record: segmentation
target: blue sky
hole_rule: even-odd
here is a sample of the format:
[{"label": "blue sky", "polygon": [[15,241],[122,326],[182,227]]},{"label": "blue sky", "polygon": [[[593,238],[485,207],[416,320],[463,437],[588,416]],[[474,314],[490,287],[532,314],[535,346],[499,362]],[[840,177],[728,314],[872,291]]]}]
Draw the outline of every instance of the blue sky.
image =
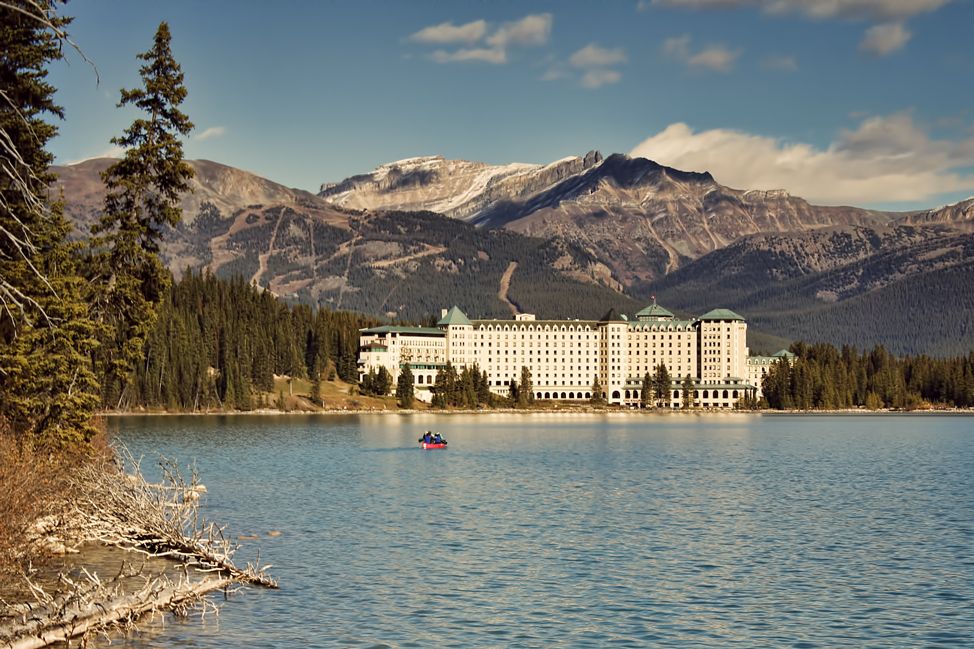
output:
[{"label": "blue sky", "polygon": [[60,165],[113,153],[109,142],[134,120],[133,109],[116,109],[120,89],[139,85],[137,53],[148,50],[159,21],[168,21],[189,94],[183,107],[197,127],[184,148],[189,159],[204,158],[250,171],[280,183],[309,190],[405,157],[439,155],[495,164],[544,163],[594,150],[640,155],[684,170],[709,171],[723,184],[742,189],[786,189],[813,202],[905,210],[937,206],[974,195],[974,0],[623,0],[540,2],[531,1],[253,0],[72,0],[63,11],[75,19],[68,33],[96,67],[101,81],[75,51],[50,72],[67,115],[51,148]]}]

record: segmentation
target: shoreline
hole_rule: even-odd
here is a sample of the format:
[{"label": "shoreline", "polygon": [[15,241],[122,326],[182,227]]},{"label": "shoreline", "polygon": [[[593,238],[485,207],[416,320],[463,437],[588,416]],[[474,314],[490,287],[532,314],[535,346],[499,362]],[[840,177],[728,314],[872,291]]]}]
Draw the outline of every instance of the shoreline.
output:
[{"label": "shoreline", "polygon": [[602,408],[581,408],[567,407],[562,408],[528,409],[464,409],[446,410],[388,409],[376,410],[360,409],[338,410],[301,410],[283,411],[275,409],[258,409],[247,411],[174,412],[170,411],[106,411],[97,413],[96,417],[187,416],[332,416],[355,415],[433,415],[437,416],[510,414],[533,415],[568,414],[594,414],[646,416],[721,415],[881,415],[974,415],[974,408],[938,408],[909,410],[895,409],[885,409],[871,410],[863,408],[824,410],[772,410],[694,409],[690,410],[655,408],[642,409]]}]

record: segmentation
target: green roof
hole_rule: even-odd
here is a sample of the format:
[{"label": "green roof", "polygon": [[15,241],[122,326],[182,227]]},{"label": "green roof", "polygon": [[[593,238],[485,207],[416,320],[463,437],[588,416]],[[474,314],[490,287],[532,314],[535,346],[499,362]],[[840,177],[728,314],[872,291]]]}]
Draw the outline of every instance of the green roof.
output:
[{"label": "green roof", "polygon": [[385,325],[383,326],[360,330],[360,334],[372,334],[395,333],[399,333],[417,335],[429,335],[444,336],[445,332],[437,328]]},{"label": "green roof", "polygon": [[467,317],[457,306],[453,306],[448,312],[437,324],[437,326],[442,326],[461,325],[472,326],[472,322]]},{"label": "green roof", "polygon": [[743,321],[746,319],[741,316],[728,309],[715,309],[700,317],[701,320],[732,320]]},{"label": "green roof", "polygon": [[636,313],[636,318],[673,318],[674,314],[659,306],[654,299],[653,304]]},{"label": "green roof", "polygon": [[780,351],[772,355],[772,357],[783,358],[781,357],[790,359],[795,358],[795,354],[792,353],[786,350],[780,350]]}]

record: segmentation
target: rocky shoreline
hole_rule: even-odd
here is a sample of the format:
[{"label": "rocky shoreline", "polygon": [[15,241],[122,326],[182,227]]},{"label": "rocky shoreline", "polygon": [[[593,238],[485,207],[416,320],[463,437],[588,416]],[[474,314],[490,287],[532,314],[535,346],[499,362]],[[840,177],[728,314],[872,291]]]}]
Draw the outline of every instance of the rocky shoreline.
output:
[{"label": "rocky shoreline", "polygon": [[35,549],[48,554],[64,557],[41,570],[29,567],[23,576],[29,595],[12,604],[0,599],[0,648],[26,649],[82,637],[117,629],[133,629],[142,615],[167,611],[184,616],[194,605],[208,606],[203,596],[212,590],[227,589],[238,583],[277,589],[277,582],[261,567],[249,564],[241,570],[231,560],[237,546],[214,524],[199,517],[200,497],[205,491],[192,467],[181,470],[191,476],[184,480],[174,459],[160,457],[162,481],[152,484],[143,477],[139,463],[121,447],[115,464],[92,463],[81,468],[74,480],[78,488],[70,503],[62,503],[59,514],[44,516],[29,527],[27,540]]}]

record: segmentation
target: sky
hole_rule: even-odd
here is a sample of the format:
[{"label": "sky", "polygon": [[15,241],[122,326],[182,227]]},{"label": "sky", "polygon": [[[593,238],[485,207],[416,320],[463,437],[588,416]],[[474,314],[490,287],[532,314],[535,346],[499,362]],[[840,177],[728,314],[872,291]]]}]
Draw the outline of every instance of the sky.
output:
[{"label": "sky", "polygon": [[249,171],[284,185],[309,190],[406,158],[434,155],[500,165],[514,162],[544,164],[592,150],[643,157],[686,171],[710,171],[718,182],[737,189],[784,189],[815,204],[906,210],[929,208],[974,197],[974,0],[491,0],[233,0],[72,0],[61,12],[74,18],[68,33],[94,68],[72,49],[49,73],[66,117],[50,147],[60,165],[120,152],[109,143],[139,116],[135,108],[117,109],[120,89],[140,86],[138,53],[149,50],[160,21],[169,22],[173,52],[184,73],[188,97],[181,107],[197,127],[184,143],[187,159],[207,159]]}]

